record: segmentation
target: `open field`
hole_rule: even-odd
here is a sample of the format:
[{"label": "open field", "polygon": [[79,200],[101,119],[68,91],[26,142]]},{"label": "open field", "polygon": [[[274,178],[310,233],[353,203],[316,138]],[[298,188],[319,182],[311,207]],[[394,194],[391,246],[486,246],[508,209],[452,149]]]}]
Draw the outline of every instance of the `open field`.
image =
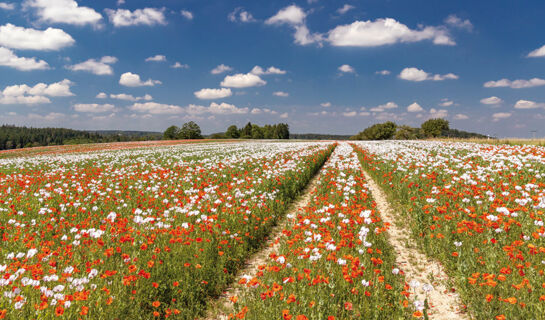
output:
[{"label": "open field", "polygon": [[[149,319],[158,318],[193,319],[201,317],[251,319],[396,319],[421,318],[454,319],[540,319],[545,304],[544,277],[545,147],[425,141],[341,142],[244,142],[155,145],[133,143],[104,146],[104,151],[81,149],[0,159],[0,319]],[[311,180],[315,181],[304,195],[305,202],[296,202]],[[216,309],[218,298],[229,301],[225,308]],[[447,290],[452,299],[444,299]]]}]

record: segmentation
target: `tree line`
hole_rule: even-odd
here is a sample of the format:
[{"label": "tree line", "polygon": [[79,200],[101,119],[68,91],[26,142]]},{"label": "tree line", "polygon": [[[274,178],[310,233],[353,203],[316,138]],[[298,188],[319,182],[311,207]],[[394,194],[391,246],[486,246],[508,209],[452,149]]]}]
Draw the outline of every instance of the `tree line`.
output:
[{"label": "tree line", "polygon": [[[227,128],[226,132],[215,133],[208,136],[206,138],[217,139],[290,139],[289,127],[288,124],[282,123],[271,125],[260,126],[249,122],[243,127],[239,129],[236,125],[232,125]],[[191,121],[183,124],[182,128],[174,125],[167,128],[163,134],[163,138],[168,140],[185,139],[202,139],[203,137],[200,128],[195,122]]]},{"label": "tree line", "polygon": [[420,128],[416,128],[405,125],[398,126],[395,122],[389,121],[383,123],[375,124],[367,128],[355,135],[351,137],[351,140],[386,140],[390,139],[401,140],[410,140],[432,138],[442,137],[459,138],[487,138],[487,136],[481,134],[452,129],[449,126],[449,122],[444,119],[430,119],[421,124]]}]

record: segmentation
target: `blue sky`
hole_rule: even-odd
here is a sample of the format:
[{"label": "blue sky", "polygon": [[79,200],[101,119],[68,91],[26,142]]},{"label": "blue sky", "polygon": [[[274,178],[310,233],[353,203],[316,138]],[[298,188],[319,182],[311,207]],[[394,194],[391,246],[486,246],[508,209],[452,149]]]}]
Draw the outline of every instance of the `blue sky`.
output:
[{"label": "blue sky", "polygon": [[0,123],[34,126],[58,126],[82,129],[113,129],[162,131],[170,125],[195,120],[205,133],[224,131],[231,124],[243,125],[249,121],[260,124],[287,122],[294,133],[311,132],[353,134],[372,124],[388,120],[415,126],[429,118],[444,117],[454,128],[506,137],[530,137],[535,129],[537,137],[545,136],[545,36],[544,2],[486,1],[413,1],[399,0],[341,1],[312,0],[298,1],[151,1],[26,0],[20,1],[0,0]]}]

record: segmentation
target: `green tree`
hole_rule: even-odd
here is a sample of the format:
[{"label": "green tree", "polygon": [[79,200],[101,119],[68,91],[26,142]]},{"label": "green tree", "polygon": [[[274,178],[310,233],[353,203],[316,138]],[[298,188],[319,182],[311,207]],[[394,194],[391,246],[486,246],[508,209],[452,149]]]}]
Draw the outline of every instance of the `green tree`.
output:
[{"label": "green tree", "polygon": [[262,128],[255,124],[252,125],[251,135],[252,139],[263,139],[264,137],[264,133]]},{"label": "green tree", "polygon": [[229,126],[225,134],[225,135],[227,138],[231,138],[236,139],[240,137],[240,132],[236,125],[233,125]]},{"label": "green tree", "polygon": [[446,119],[434,118],[436,119],[432,119],[425,121],[427,122],[422,123],[421,127],[425,136],[428,137],[437,137],[441,135],[445,132],[449,130],[449,123]]},{"label": "green tree", "polygon": [[277,139],[289,139],[289,134],[290,136],[289,129],[289,125],[284,123],[279,123],[274,126],[274,138]]},{"label": "green tree", "polygon": [[411,140],[418,139],[419,137],[419,128],[413,128],[409,126],[405,125],[403,125],[398,127],[393,137],[396,140]]},{"label": "green tree", "polygon": [[202,139],[201,129],[200,128],[195,122],[191,121],[190,122],[184,123],[182,127],[179,131],[179,138],[182,139]]},{"label": "green tree", "polygon": [[248,122],[245,127],[241,129],[241,133],[240,138],[249,139],[251,138],[252,134],[252,126],[251,122]]},{"label": "green tree", "polygon": [[164,130],[163,137],[166,140],[172,140],[177,139],[179,132],[180,129],[177,126],[173,125]]},{"label": "green tree", "polygon": [[389,121],[387,122],[373,125],[367,128],[361,132],[357,135],[352,138],[359,140],[384,140],[391,139],[394,135],[396,131],[397,125],[393,122]]}]

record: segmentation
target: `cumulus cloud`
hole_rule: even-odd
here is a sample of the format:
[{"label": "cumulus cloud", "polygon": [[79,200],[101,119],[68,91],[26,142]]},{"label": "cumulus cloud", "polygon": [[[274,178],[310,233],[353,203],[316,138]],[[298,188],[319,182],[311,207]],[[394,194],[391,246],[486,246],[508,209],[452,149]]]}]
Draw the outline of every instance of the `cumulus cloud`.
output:
[{"label": "cumulus cloud", "polygon": [[0,66],[5,66],[9,67],[14,68],[21,71],[42,70],[49,69],[49,64],[43,60],[37,60],[37,58],[33,58],[19,57],[11,50],[0,46]]},{"label": "cumulus cloud", "polygon": [[517,109],[528,109],[545,108],[545,103],[537,103],[533,101],[525,100],[519,100],[515,103],[514,108]]},{"label": "cumulus cloud", "polygon": [[438,110],[434,108],[431,108],[430,111],[430,117],[433,118],[444,118],[448,116],[448,111],[444,109],[440,109]]},{"label": "cumulus cloud", "polygon": [[331,105],[331,102],[325,102],[320,104],[321,106],[326,108],[331,107],[332,103]]},{"label": "cumulus cloud", "polygon": [[407,111],[410,112],[421,112],[425,110],[416,102],[415,102],[407,106]]},{"label": "cumulus cloud", "polygon": [[211,70],[211,74],[220,74],[225,72],[232,71],[233,69],[232,67],[222,64],[218,65],[218,66]]},{"label": "cumulus cloud", "polygon": [[441,103],[440,101],[439,106],[444,107],[449,107],[455,104],[454,103],[454,102],[446,98],[442,99],[441,98]]},{"label": "cumulus cloud", "polygon": [[530,52],[527,56],[528,57],[545,57],[545,45],[543,45],[543,46]]},{"label": "cumulus cloud", "polygon": [[450,26],[455,28],[464,29],[468,31],[472,31],[473,27],[472,23],[467,19],[463,20],[462,19],[455,15],[450,15],[445,19],[445,23]]},{"label": "cumulus cloud", "polygon": [[278,112],[267,108],[259,109],[261,108],[253,108],[250,113],[255,115],[258,114],[266,113],[269,114],[274,115],[278,114]]},{"label": "cumulus cloud", "polygon": [[171,68],[178,69],[188,69],[189,67],[190,66],[186,64],[182,64],[179,62],[175,62],[172,66],[171,64]]},{"label": "cumulus cloud", "polygon": [[511,81],[505,78],[497,81],[490,81],[486,82],[483,86],[487,88],[504,87],[515,88],[513,89],[527,88],[541,86],[545,85],[545,80],[538,78],[533,78],[529,80],[525,80],[521,79]]},{"label": "cumulus cloud", "polygon": [[380,105],[377,106],[370,109],[371,112],[383,112],[387,110],[398,108],[398,106],[396,103],[392,102],[387,102],[387,103]]},{"label": "cumulus cloud", "polygon": [[122,93],[120,94],[110,94],[109,98],[113,99],[131,101],[135,101],[144,100],[149,101],[153,99],[151,95],[147,94],[141,97],[133,97],[135,96],[128,94]]},{"label": "cumulus cloud", "polygon": [[453,73],[449,73],[444,75],[427,73],[423,70],[412,67],[410,68],[404,68],[398,76],[401,79],[409,81],[413,81],[417,82],[429,80],[434,81],[441,81],[449,79],[458,79],[459,77]]},{"label": "cumulus cloud", "polygon": [[28,114],[27,117],[32,120],[52,121],[61,119],[65,117],[65,114],[53,112],[50,112],[49,114],[43,115],[32,113]]},{"label": "cumulus cloud", "polygon": [[110,65],[115,63],[119,60],[115,57],[109,56],[103,56],[100,60],[90,59],[81,63],[73,65],[66,66],[67,69],[74,71],[86,71],[92,73],[96,75],[113,75],[113,69]]},{"label": "cumulus cloud", "polygon": [[495,113],[492,115],[493,121],[500,121],[498,120],[508,118],[512,115],[511,113],[503,112],[498,112],[500,113]]},{"label": "cumulus cloud", "polygon": [[389,75],[391,72],[388,70],[379,70],[381,71],[376,71],[375,74],[384,75]]},{"label": "cumulus cloud", "polygon": [[491,105],[496,105],[502,103],[503,101],[502,99],[495,96],[491,96],[491,97],[481,99],[480,101],[482,104]]},{"label": "cumulus cloud", "polygon": [[311,33],[305,23],[306,13],[299,7],[295,5],[291,5],[280,10],[276,14],[265,21],[265,24],[270,25],[288,25],[294,28],[294,43],[302,45],[306,45],[317,42],[320,43],[323,39],[322,35],[315,33]]},{"label": "cumulus cloud", "polygon": [[351,66],[347,64],[344,64],[339,67],[338,68],[339,71],[343,73],[355,73],[355,69]]},{"label": "cumulus cloud", "polygon": [[391,18],[381,18],[373,21],[356,21],[351,24],[343,25],[338,26],[328,32],[327,41],[334,46],[344,46],[371,47],[387,45],[398,43],[415,42],[426,40],[432,40],[435,45],[454,45],[455,43],[450,37],[447,30],[445,28],[429,26],[425,27],[420,27],[416,30],[411,29],[405,25]]},{"label": "cumulus cloud", "polygon": [[77,2],[73,0],[26,0],[22,3],[24,8],[33,8],[40,20],[49,23],[61,23],[75,25],[84,25],[88,24],[92,25],[96,25],[100,23],[102,19],[102,15],[97,12],[93,9],[88,7],[79,6]]},{"label": "cumulus cloud", "polygon": [[197,115],[208,113],[219,115],[241,114],[245,114],[249,112],[249,108],[239,108],[234,105],[225,103],[221,103],[219,104],[214,102],[208,107],[197,105],[192,104],[185,108],[185,110],[188,114]]},{"label": "cumulus cloud", "polygon": [[166,56],[164,55],[154,55],[156,56],[152,56],[145,59],[146,62],[162,62],[166,61]]},{"label": "cumulus cloud", "polygon": [[97,94],[96,98],[101,99],[105,99],[109,96],[106,93],[102,92],[101,92]]},{"label": "cumulus cloud", "polygon": [[161,84],[161,82],[162,81],[149,79],[145,81],[142,81],[139,75],[130,72],[126,72],[121,75],[119,82],[119,84],[130,87],[151,86],[153,86],[157,84]]},{"label": "cumulus cloud", "polygon": [[205,100],[216,99],[224,98],[232,96],[232,92],[230,88],[213,89],[209,88],[204,88],[202,89],[194,92],[194,95],[199,99]]},{"label": "cumulus cloud", "polygon": [[42,50],[47,51],[56,50],[73,45],[76,41],[68,34],[60,29],[50,27],[45,30],[40,30],[29,28],[19,27],[9,23],[6,24],[0,27],[0,46],[3,46],[14,49],[31,50]]},{"label": "cumulus cloud", "polygon": [[148,102],[144,103],[135,103],[129,107],[129,111],[130,110],[142,113],[155,114],[176,114],[183,113],[184,109],[182,107],[175,105],[162,104],[154,102]]},{"label": "cumulus cloud", "polygon": [[113,111],[115,108],[115,106],[111,104],[99,104],[94,103],[90,104],[77,104],[73,105],[75,111],[79,112],[90,113],[101,113]]},{"label": "cumulus cloud", "polygon": [[454,117],[455,120],[465,120],[469,118],[467,115],[459,113],[460,114],[456,114]]},{"label": "cumulus cloud", "polygon": [[151,26],[160,24],[161,25],[166,25],[166,19],[164,13],[164,8],[159,9],[155,8],[146,8],[142,9],[137,9],[131,12],[130,10],[122,9],[113,10],[111,9],[105,9],[111,23],[116,27],[122,27],[140,25],[144,25]]},{"label": "cumulus cloud", "polygon": [[221,83],[222,88],[223,87],[243,88],[247,87],[262,86],[266,84],[266,81],[262,80],[259,76],[252,73],[245,74],[227,75]]},{"label": "cumulus cloud", "polygon": [[229,21],[234,22],[240,22],[245,23],[254,22],[256,21],[252,14],[248,12],[242,7],[236,7],[233,12],[231,12],[228,16]]},{"label": "cumulus cloud", "polygon": [[342,15],[343,14],[344,14],[350,10],[354,9],[355,7],[351,5],[347,4],[344,5],[344,6],[338,9],[337,8],[337,13]]},{"label": "cumulus cloud", "polygon": [[286,71],[272,66],[265,70],[261,67],[256,65],[253,68],[250,72],[251,74],[260,75],[264,75],[277,74],[281,75],[286,74]]},{"label": "cumulus cloud", "polygon": [[11,10],[15,9],[15,5],[12,3],[10,3],[0,2],[0,9],[9,10]]},{"label": "cumulus cloud", "polygon": [[193,18],[193,13],[189,11],[185,10],[181,10],[181,12],[180,12],[183,17],[189,20],[192,20]]},{"label": "cumulus cloud", "polygon": [[38,104],[49,103],[52,101],[47,97],[65,97],[75,95],[70,91],[70,87],[74,84],[68,79],[65,79],[59,82],[49,84],[39,83],[31,87],[25,84],[8,86],[1,91],[0,96],[0,104]]},{"label": "cumulus cloud", "polygon": [[277,92],[273,92],[274,97],[275,96],[282,97],[288,97],[289,95],[289,93],[281,91],[275,91]]}]

